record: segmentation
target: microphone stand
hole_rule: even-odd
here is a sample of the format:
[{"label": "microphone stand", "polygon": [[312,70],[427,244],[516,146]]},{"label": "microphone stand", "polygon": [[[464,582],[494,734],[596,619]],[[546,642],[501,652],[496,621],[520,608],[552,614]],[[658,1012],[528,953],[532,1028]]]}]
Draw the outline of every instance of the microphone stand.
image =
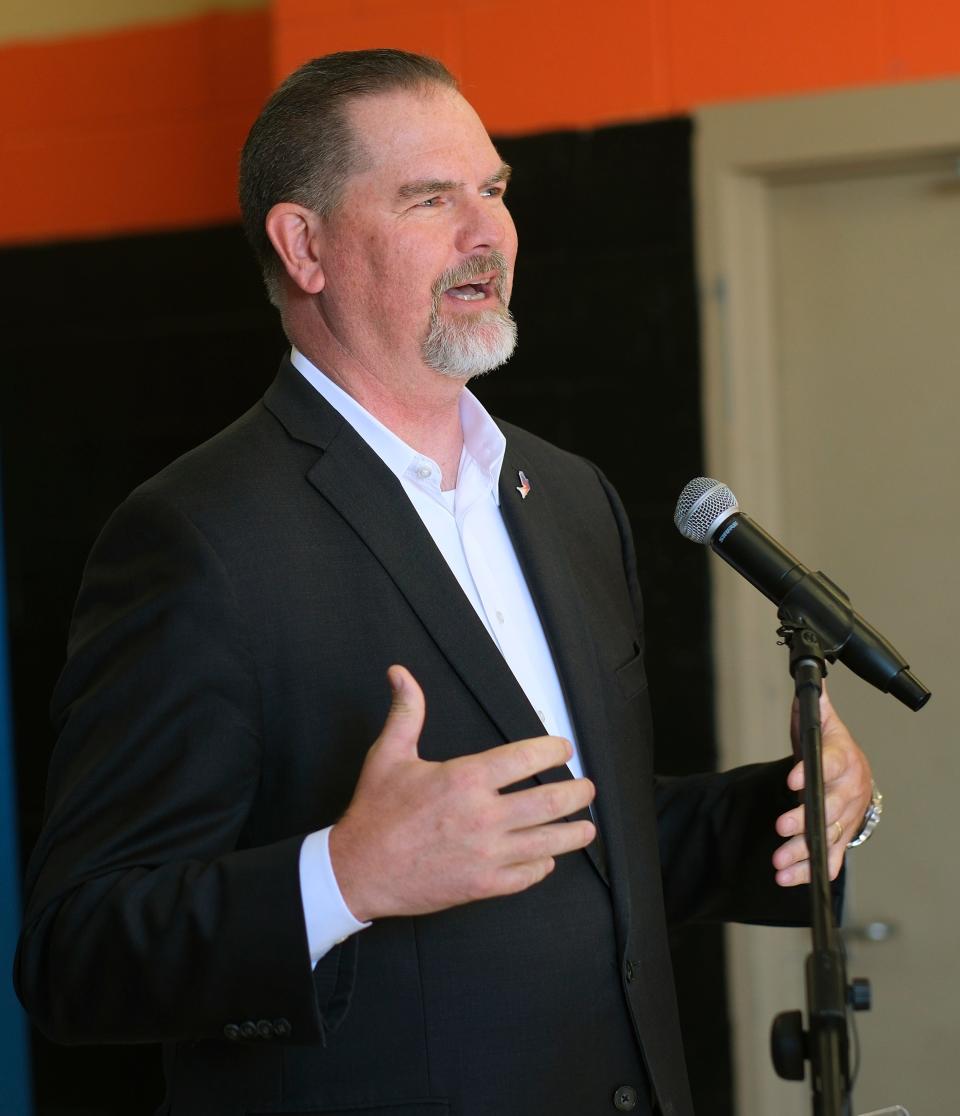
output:
[{"label": "microphone stand", "polygon": [[790,667],[799,708],[799,739],[805,774],[805,827],[811,867],[811,927],[813,948],[806,961],[806,995],[809,1026],[804,1032],[801,1011],[780,1013],[773,1023],[770,1051],[777,1074],[789,1080],[804,1080],[806,1060],[811,1066],[812,1109],[814,1116],[851,1116],[851,1086],[846,1012],[848,1003],[857,1011],[869,1008],[869,982],[858,980],[848,987],[841,939],[833,917],[828,866],[819,699],[826,670],[825,660],[834,652],[822,649],[820,636],[803,616],[792,616],[784,607],[777,612],[783,626],[777,631],[790,651]]}]

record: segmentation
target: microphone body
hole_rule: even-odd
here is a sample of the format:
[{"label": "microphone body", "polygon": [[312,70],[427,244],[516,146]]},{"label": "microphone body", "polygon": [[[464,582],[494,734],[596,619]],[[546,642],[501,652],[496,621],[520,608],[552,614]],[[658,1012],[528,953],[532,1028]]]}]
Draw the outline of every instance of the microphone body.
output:
[{"label": "microphone body", "polygon": [[777,606],[780,617],[788,621],[802,622],[816,632],[824,646],[825,657],[831,662],[838,659],[881,691],[890,693],[915,711],[923,706],[931,694],[909,670],[909,664],[890,642],[854,611],[846,594],[826,574],[809,570],[797,558],[740,510],[736,499],[726,486],[709,478],[698,478],[686,486],[678,502],[675,520],[679,530],[688,538],[706,544]]}]

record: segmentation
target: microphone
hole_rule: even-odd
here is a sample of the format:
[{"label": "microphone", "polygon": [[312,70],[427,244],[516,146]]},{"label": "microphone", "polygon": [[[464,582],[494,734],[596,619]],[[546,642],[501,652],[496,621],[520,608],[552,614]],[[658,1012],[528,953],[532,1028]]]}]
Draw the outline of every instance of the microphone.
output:
[{"label": "microphone", "polygon": [[775,604],[782,619],[802,623],[815,631],[825,646],[824,656],[831,662],[839,660],[882,692],[889,692],[913,710],[919,710],[931,696],[929,691],[912,673],[906,660],[881,634],[854,611],[845,592],[820,571],[812,572],[757,524],[739,510],[737,498],[727,486],[712,478],[698,477],[688,483],[680,495],[673,518],[678,529],[687,539],[707,545]]}]

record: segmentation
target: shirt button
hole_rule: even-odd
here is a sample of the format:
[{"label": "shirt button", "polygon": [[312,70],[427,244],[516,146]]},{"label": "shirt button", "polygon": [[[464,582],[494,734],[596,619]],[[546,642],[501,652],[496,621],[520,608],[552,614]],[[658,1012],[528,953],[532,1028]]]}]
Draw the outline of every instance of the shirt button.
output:
[{"label": "shirt button", "polygon": [[635,974],[634,967],[632,961],[628,959],[625,964],[624,970],[626,979],[629,984],[633,982]]},{"label": "shirt button", "polygon": [[505,617],[501,610],[497,610],[495,614],[497,621],[502,625],[505,621]]},{"label": "shirt button", "polygon": [[432,474],[432,468],[421,464],[416,470],[417,476],[421,479],[428,479]]},{"label": "shirt button", "polygon": [[546,716],[545,712],[541,709],[536,710],[537,715],[542,722],[546,723]]},{"label": "shirt button", "polygon": [[240,1034],[245,1039],[251,1039],[256,1038],[258,1034],[256,1024],[252,1021],[246,1021],[240,1025]]},{"label": "shirt button", "polygon": [[613,1097],[613,1104],[615,1109],[619,1111],[631,1111],[635,1109],[637,1104],[637,1093],[635,1088],[630,1085],[622,1085],[615,1090]]},{"label": "shirt button", "polygon": [[223,1031],[224,1035],[228,1040],[235,1041],[239,1040],[241,1036],[240,1027],[234,1023],[229,1023],[224,1026]]}]

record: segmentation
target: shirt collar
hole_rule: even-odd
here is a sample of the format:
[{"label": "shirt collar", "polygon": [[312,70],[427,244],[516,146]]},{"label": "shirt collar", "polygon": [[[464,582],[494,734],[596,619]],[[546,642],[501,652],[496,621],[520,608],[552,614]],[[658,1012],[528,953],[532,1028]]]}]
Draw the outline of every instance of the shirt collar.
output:
[{"label": "shirt collar", "polygon": [[[440,475],[438,466],[405,442],[383,424],[293,346],[290,362],[315,390],[341,415],[399,479],[407,477],[425,462],[430,462]],[[502,432],[476,396],[464,387],[460,395],[459,406],[464,443],[457,483],[458,490],[466,473],[478,472],[484,488],[488,488],[499,505],[499,478],[507,442]]]}]

